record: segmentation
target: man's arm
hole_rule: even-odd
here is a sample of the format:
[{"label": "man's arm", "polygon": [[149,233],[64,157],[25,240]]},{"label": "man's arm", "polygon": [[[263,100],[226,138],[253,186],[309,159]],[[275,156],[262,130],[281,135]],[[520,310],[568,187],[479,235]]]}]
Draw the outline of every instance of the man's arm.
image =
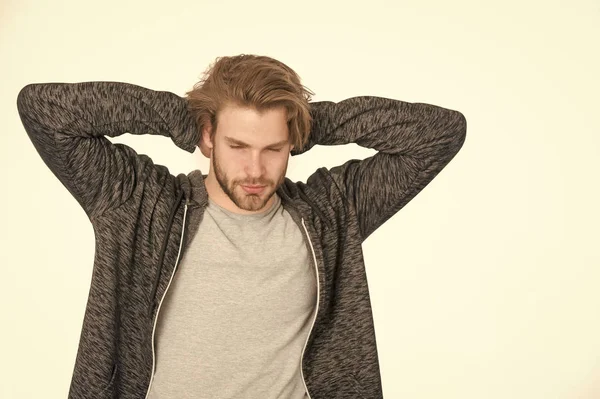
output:
[{"label": "man's arm", "polygon": [[117,207],[127,200],[137,188],[151,180],[155,182],[165,182],[170,175],[166,167],[154,164],[147,155],[139,155],[130,147],[123,144],[113,144],[105,136],[114,137],[125,133],[138,134],[148,133],[170,137],[177,146],[190,153],[194,152],[200,133],[187,110],[185,99],[167,91],[156,91],[132,84],[120,82],[83,82],[79,83],[45,83],[29,84],[22,88],[17,97],[18,112],[25,129],[38,153],[52,172],[78,201],[91,220],[110,209]]},{"label": "man's arm", "polygon": [[359,96],[346,99],[338,103],[327,101],[310,103],[313,120],[309,142],[302,151],[293,150],[291,155],[297,155],[308,150],[314,145],[337,145],[355,143],[363,147],[375,149],[378,153],[363,160],[352,159],[343,164],[330,169],[320,168],[308,178],[307,185],[319,190],[330,201],[332,206],[346,206],[350,217],[355,217],[363,241],[411,200],[445,167],[461,148],[466,138],[466,119],[460,112],[428,104],[406,102],[377,96]]}]

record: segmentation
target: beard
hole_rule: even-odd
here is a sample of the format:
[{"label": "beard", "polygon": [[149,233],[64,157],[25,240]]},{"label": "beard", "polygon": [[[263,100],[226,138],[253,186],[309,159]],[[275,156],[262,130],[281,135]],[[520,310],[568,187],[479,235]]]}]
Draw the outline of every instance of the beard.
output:
[{"label": "beard", "polygon": [[[256,181],[231,180],[219,163],[216,144],[213,148],[212,159],[216,179],[222,190],[238,208],[247,211],[258,211],[263,209],[279,187],[284,182],[289,158],[286,158],[286,162],[282,172],[278,177],[275,183],[266,179],[260,179]],[[263,185],[265,186],[262,192],[257,194],[247,193],[241,186],[242,184],[247,185]]]}]

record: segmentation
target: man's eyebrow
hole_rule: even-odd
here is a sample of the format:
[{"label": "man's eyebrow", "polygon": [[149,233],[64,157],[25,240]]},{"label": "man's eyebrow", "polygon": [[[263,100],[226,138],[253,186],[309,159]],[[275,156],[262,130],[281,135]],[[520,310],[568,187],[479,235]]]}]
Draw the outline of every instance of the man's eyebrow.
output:
[{"label": "man's eyebrow", "polygon": [[[244,146],[249,146],[249,144],[245,143],[242,141],[226,136],[224,136],[225,141],[230,142],[228,143]],[[287,138],[283,140],[272,144],[267,146],[266,148],[276,147],[284,145],[288,143],[288,142]]]}]

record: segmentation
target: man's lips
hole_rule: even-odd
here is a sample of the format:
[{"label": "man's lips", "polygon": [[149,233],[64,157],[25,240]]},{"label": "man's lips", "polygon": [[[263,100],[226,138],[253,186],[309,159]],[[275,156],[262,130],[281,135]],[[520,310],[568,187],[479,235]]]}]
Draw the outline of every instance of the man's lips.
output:
[{"label": "man's lips", "polygon": [[246,192],[251,193],[259,193],[263,191],[266,186],[254,186],[242,185],[242,187]]}]

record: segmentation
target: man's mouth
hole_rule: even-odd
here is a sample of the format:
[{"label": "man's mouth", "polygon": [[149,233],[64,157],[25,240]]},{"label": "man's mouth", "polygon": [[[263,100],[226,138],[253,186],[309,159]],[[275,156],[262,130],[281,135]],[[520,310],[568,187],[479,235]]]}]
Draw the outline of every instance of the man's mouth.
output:
[{"label": "man's mouth", "polygon": [[261,185],[257,185],[259,186],[253,185],[242,185],[242,187],[246,192],[251,193],[259,193],[263,191],[263,189],[267,186]]}]

